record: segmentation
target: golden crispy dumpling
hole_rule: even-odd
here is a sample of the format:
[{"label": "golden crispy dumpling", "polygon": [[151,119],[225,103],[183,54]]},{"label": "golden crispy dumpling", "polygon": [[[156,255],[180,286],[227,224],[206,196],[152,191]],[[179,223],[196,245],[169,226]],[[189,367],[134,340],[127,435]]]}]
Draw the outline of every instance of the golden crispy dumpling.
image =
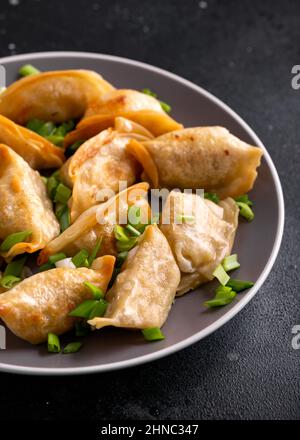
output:
[{"label": "golden crispy dumpling", "polygon": [[0,115],[0,142],[6,144],[22,157],[33,169],[60,168],[65,160],[63,150],[36,133],[15,123],[4,116]]},{"label": "golden crispy dumpling", "polygon": [[203,199],[200,195],[183,193],[176,191],[172,191],[168,197],[165,204],[162,215],[160,228],[166,237],[172,250],[181,272],[181,280],[178,290],[178,294],[180,295],[196,287],[200,284],[213,279],[213,272],[226,256],[230,255],[238,223],[238,216],[239,210],[233,199],[229,198],[222,201],[217,205],[209,200]]},{"label": "golden crispy dumpling", "polygon": [[51,71],[28,76],[15,82],[6,89],[0,96],[0,113],[17,123],[23,125],[29,120],[33,118],[59,123],[67,120],[81,117],[85,112],[88,106],[93,105],[93,101],[98,101],[99,96],[114,89],[114,87],[103,79],[101,75],[89,70],[63,70],[61,71]]},{"label": "golden crispy dumpling", "polygon": [[114,256],[104,256],[94,261],[92,268],[79,268],[75,269],[65,268],[57,268],[36,274],[24,280],[9,291],[0,295],[0,317],[11,331],[21,338],[34,344],[40,343],[46,340],[48,333],[62,334],[72,329],[77,319],[68,315],[74,308],[87,299],[92,299],[92,295],[89,289],[83,284],[88,281],[105,292],[112,274],[115,260]]},{"label": "golden crispy dumpling", "polygon": [[238,196],[247,192],[253,187],[257,174],[256,170],[259,165],[263,153],[261,149],[247,144],[231,134],[228,130],[222,127],[189,128],[169,133],[141,144],[136,141],[131,141],[126,149],[143,165],[145,173],[153,185],[170,188],[176,188],[203,189],[217,193],[221,198]]},{"label": "golden crispy dumpling", "polygon": [[175,261],[169,245],[166,239],[157,226],[149,225],[141,237],[138,245],[130,251],[122,267],[121,273],[117,277],[113,286],[106,295],[109,305],[103,318],[97,317],[87,322],[92,326],[99,328],[106,326],[112,326],[139,329],[154,327],[161,327],[166,320],[172,304],[180,279],[180,272]]},{"label": "golden crispy dumpling", "polygon": [[63,251],[67,256],[74,256],[79,250],[85,248],[89,253],[93,250],[99,238],[102,238],[102,243],[98,255],[108,254],[117,255],[116,242],[113,231],[115,224],[127,224],[127,216],[128,206],[135,205],[141,207],[141,210],[149,211],[149,205],[145,199],[149,186],[147,183],[143,182],[134,185],[123,191],[111,198],[106,202],[92,207],[82,213],[74,223],[45,247],[39,257],[39,265],[47,261],[49,256]]},{"label": "golden crispy dumpling", "polygon": [[11,247],[8,251],[0,253],[5,259],[10,259],[16,255],[26,252],[31,253],[43,248],[49,242],[59,234],[60,228],[52,209],[52,204],[47,195],[45,186],[38,172],[31,169],[29,165],[16,153],[11,149],[4,145],[0,145],[0,198],[1,202],[0,217],[0,240],[4,240],[10,234],[26,230],[30,230],[31,234],[26,242],[18,243]]},{"label": "golden crispy dumpling", "polygon": [[85,140],[92,136],[109,127],[113,127],[115,118],[120,116],[128,119],[143,126],[155,136],[158,136],[164,133],[182,128],[182,125],[177,122],[165,113],[161,107],[159,101],[152,97],[138,91],[125,89],[111,91],[101,96],[98,101],[94,101],[94,105],[90,105],[86,111],[85,118],[80,121],[75,130],[67,135],[65,139],[65,147],[78,140]]},{"label": "golden crispy dumpling", "polygon": [[72,223],[84,211],[97,203],[97,196],[100,190],[111,190],[116,194],[119,190],[119,185],[120,181],[126,182],[130,186],[136,181],[141,171],[139,163],[129,154],[127,153],[125,148],[130,138],[143,139],[148,139],[144,136],[133,133],[121,133],[108,129],[90,139],[80,146],[73,156],[65,163],[61,170],[61,179],[68,185],[73,187],[72,197],[69,202]]}]

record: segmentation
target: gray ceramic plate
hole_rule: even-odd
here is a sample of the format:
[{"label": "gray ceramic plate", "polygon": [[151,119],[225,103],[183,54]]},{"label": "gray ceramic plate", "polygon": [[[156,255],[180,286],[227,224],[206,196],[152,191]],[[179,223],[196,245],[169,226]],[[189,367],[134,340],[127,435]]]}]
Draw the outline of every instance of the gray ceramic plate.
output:
[{"label": "gray ceramic plate", "polygon": [[163,329],[167,339],[161,342],[145,343],[139,332],[125,331],[117,329],[105,329],[87,338],[81,351],[72,355],[58,355],[48,354],[44,346],[33,346],[19,339],[7,331],[7,349],[0,351],[0,370],[10,372],[32,374],[77,374],[107,371],[140,364],[166,356],[200,340],[222,326],[242,309],[259,290],[272,268],[280,246],[283,231],[284,217],[284,205],[281,185],[275,168],[269,155],[259,139],[246,123],[228,107],[216,98],[199,87],[175,75],[149,65],[126,59],[110,56],[87,53],[67,52],[50,52],[15,56],[0,59],[0,64],[6,67],[7,85],[16,80],[18,68],[25,63],[31,63],[43,71],[50,70],[87,68],[100,73],[117,87],[141,89],[146,88],[156,91],[161,98],[172,105],[173,111],[172,116],[186,126],[213,125],[222,125],[245,141],[261,147],[264,151],[264,156],[255,188],[250,194],[255,204],[255,221],[251,224],[241,222],[236,239],[234,250],[238,253],[241,267],[235,274],[236,278],[254,280],[256,285],[250,290],[239,295],[237,300],[228,306],[217,310],[207,311],[202,305],[203,301],[211,296],[214,288],[213,282],[177,300]]}]

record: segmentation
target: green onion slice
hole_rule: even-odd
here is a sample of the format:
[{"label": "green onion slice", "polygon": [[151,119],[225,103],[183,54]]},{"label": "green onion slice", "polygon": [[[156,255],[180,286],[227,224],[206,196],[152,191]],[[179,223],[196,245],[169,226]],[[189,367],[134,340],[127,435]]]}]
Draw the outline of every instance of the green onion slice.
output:
[{"label": "green onion slice", "polygon": [[238,206],[240,211],[240,215],[246,219],[246,220],[250,222],[251,221],[254,219],[254,213],[250,206],[248,204],[241,202],[236,202],[236,203]]},{"label": "green onion slice", "polygon": [[236,292],[240,292],[250,288],[254,286],[254,283],[250,281],[246,281],[234,279],[230,279],[226,285]]},{"label": "green onion slice", "polygon": [[159,102],[160,102],[161,107],[166,113],[170,113],[172,109],[170,105],[165,102],[160,100]]},{"label": "green onion slice", "polygon": [[62,253],[59,253],[49,256],[49,262],[53,264],[54,264],[59,261],[64,259],[67,258],[65,254],[61,252]]},{"label": "green onion slice", "polygon": [[13,275],[5,275],[7,276],[3,276],[0,280],[0,285],[4,288],[9,289],[13,287],[14,285],[20,281],[21,281],[21,278]]},{"label": "green onion slice", "polygon": [[61,347],[59,338],[56,334],[52,333],[49,333],[48,336],[48,344],[47,342],[48,348],[48,352],[54,353],[58,353],[61,351]]},{"label": "green onion slice", "polygon": [[40,70],[33,66],[34,65],[29,64],[25,64],[20,68],[18,72],[20,76],[24,77],[27,76],[36,74],[40,73]]},{"label": "green onion slice", "polygon": [[96,317],[101,317],[105,314],[108,304],[107,300],[101,299],[97,301],[97,302],[91,311],[89,315],[89,319],[92,319]]},{"label": "green onion slice", "polygon": [[61,211],[59,219],[60,224],[61,232],[64,232],[70,225],[70,213],[69,209],[67,205],[65,205],[63,210]]},{"label": "green onion slice", "polygon": [[34,119],[31,119],[27,122],[26,127],[27,128],[34,132],[39,133],[39,132],[44,124],[44,121],[41,120],[36,118],[32,118]]},{"label": "green onion slice", "polygon": [[119,225],[115,225],[114,230],[114,234],[117,241],[120,241],[127,242],[130,238],[127,233],[124,227],[123,227]]},{"label": "green onion slice", "polygon": [[97,287],[91,283],[89,282],[84,282],[83,284],[89,289],[92,294],[94,298],[94,299],[98,300],[102,298],[104,298],[105,295],[102,289]]},{"label": "green onion slice", "polygon": [[79,267],[84,267],[88,266],[88,262],[87,260],[89,255],[86,249],[81,249],[76,255],[72,257],[72,261],[74,265],[78,268]]},{"label": "green onion slice", "polygon": [[71,189],[66,186],[62,183],[59,183],[56,189],[56,194],[55,192],[54,200],[55,202],[59,202],[65,204],[66,204],[71,196],[72,192]]},{"label": "green onion slice", "polygon": [[228,256],[223,259],[222,264],[223,267],[226,272],[236,269],[240,267],[240,264],[237,259],[237,254],[233,254],[229,256]]},{"label": "green onion slice", "polygon": [[89,266],[91,266],[93,262],[97,256],[98,253],[101,247],[103,238],[101,236],[97,241],[95,246],[92,251],[88,259]]},{"label": "green onion slice", "polygon": [[81,348],[83,344],[81,343],[83,342],[75,341],[77,342],[72,342],[66,345],[63,351],[63,354],[70,354],[78,352]]},{"label": "green onion slice", "polygon": [[23,242],[32,234],[32,231],[28,230],[17,232],[9,235],[5,238],[0,247],[1,252],[6,252],[10,250],[14,245],[18,243]]},{"label": "green onion slice", "polygon": [[117,267],[121,267],[126,259],[128,254],[128,251],[124,251],[122,252],[121,252],[117,255],[116,266]]},{"label": "green onion slice", "polygon": [[217,204],[221,201],[220,200],[217,194],[216,193],[206,192],[204,194],[204,198],[209,200]]},{"label": "green onion slice", "polygon": [[251,207],[253,206],[253,203],[249,198],[247,194],[245,194],[240,196],[239,196],[234,199],[237,202],[241,202],[246,204]]},{"label": "green onion slice", "polygon": [[52,263],[48,262],[44,264],[39,267],[39,272],[41,272],[53,269],[54,267],[55,269],[55,265]]},{"label": "green onion slice", "polygon": [[216,294],[214,299],[206,301],[204,305],[208,307],[218,307],[226,305],[232,302],[233,300],[236,296],[236,292],[235,292],[230,288],[232,287],[224,286],[219,286],[216,290]]},{"label": "green onion slice", "polygon": [[143,335],[146,340],[149,341],[157,341],[165,339],[165,337],[161,331],[160,328],[156,327],[151,327],[153,328],[147,328],[142,330]]},{"label": "green onion slice", "polygon": [[143,93],[147,95],[151,96],[155,98],[157,98],[158,95],[156,93],[152,91],[148,88],[144,88],[142,91],[142,93]]},{"label": "green onion slice", "polygon": [[56,134],[52,134],[50,135],[45,137],[47,140],[57,146],[62,147],[63,145],[64,140],[64,136],[61,136]]},{"label": "green onion slice", "polygon": [[136,244],[137,242],[137,237],[131,237],[126,241],[117,241],[117,248],[118,252],[122,252],[131,250]]},{"label": "green onion slice", "polygon": [[222,265],[220,264],[219,264],[213,273],[213,276],[217,278],[222,285],[225,286],[229,280],[230,278],[228,274],[225,271]]},{"label": "green onion slice", "polygon": [[69,313],[69,316],[83,318],[88,319],[90,315],[91,312],[97,303],[99,301],[95,300],[87,300],[77,306],[76,308]]},{"label": "green onion slice", "polygon": [[133,235],[137,237],[141,235],[141,231],[140,233],[136,228],[129,224],[126,227],[127,230]]},{"label": "green onion slice", "polygon": [[27,259],[27,256],[24,256],[24,257],[11,261],[6,267],[4,272],[3,277],[10,275],[14,275],[16,277],[20,277],[21,274],[24,266]]},{"label": "green onion slice", "polygon": [[53,200],[55,196],[57,188],[59,184],[59,182],[53,175],[49,177],[47,181],[47,189],[49,197]]},{"label": "green onion slice", "polygon": [[56,128],[54,123],[50,121],[46,122],[44,122],[44,123],[39,130],[38,133],[40,136],[45,137],[49,136],[53,134]]}]

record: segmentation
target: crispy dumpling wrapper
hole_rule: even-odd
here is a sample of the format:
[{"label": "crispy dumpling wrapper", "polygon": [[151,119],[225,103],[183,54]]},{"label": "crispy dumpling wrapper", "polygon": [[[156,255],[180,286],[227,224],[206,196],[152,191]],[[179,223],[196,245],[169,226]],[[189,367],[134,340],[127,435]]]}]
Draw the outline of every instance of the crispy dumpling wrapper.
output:
[{"label": "crispy dumpling wrapper", "polygon": [[83,283],[88,281],[105,292],[112,274],[115,260],[114,256],[104,256],[94,261],[92,268],[81,267],[76,269],[62,268],[57,268],[42,272],[25,279],[9,291],[0,295],[0,317],[11,331],[19,337],[33,344],[41,343],[47,340],[48,333],[62,334],[72,329],[77,319],[67,315],[75,308],[86,299],[93,299],[91,292]]},{"label": "crispy dumpling wrapper", "polygon": [[83,140],[93,136],[103,130],[109,127],[113,127],[115,118],[120,116],[130,120],[146,128],[152,135],[157,136],[175,130],[181,129],[182,125],[177,122],[164,112],[158,100],[148,95],[134,90],[124,89],[111,91],[101,96],[98,101],[88,107],[84,118],[80,121],[75,130],[67,135],[65,139],[65,147],[78,140]]},{"label": "crispy dumpling wrapper", "polygon": [[98,200],[99,191],[104,190],[111,190],[116,194],[119,190],[119,184],[121,181],[126,182],[130,186],[135,182],[141,173],[140,165],[126,150],[126,145],[131,138],[146,139],[144,136],[133,133],[121,133],[108,129],[90,139],[80,146],[73,156],[65,163],[61,170],[60,174],[62,179],[65,183],[73,188],[72,196],[69,202],[72,223],[83,211],[100,202]]},{"label": "crispy dumpling wrapper", "polygon": [[38,258],[38,263],[42,264],[47,261],[49,256],[63,251],[67,256],[73,256],[80,250],[84,248],[89,252],[93,250],[99,238],[102,238],[102,243],[99,251],[98,256],[106,254],[117,255],[116,242],[114,235],[114,226],[117,224],[127,224],[127,217],[128,207],[134,205],[141,208],[142,216],[148,218],[150,210],[147,200],[145,200],[149,187],[148,183],[142,182],[130,187],[122,191],[102,204],[96,205],[83,212],[74,223],[45,247]]},{"label": "crispy dumpling wrapper", "polygon": [[25,125],[27,121],[33,118],[60,123],[67,120],[82,117],[86,110],[94,101],[98,101],[100,95],[104,94],[114,89],[114,87],[102,78],[102,76],[93,71],[85,70],[63,70],[59,71],[51,71],[28,76],[18,80],[8,87],[0,96],[0,113],[17,123],[21,125]]},{"label": "crispy dumpling wrapper", "polygon": [[52,203],[48,197],[45,185],[37,171],[32,170],[24,159],[7,146],[0,144],[0,198],[1,202],[0,217],[0,240],[4,240],[9,235],[21,231],[30,230],[32,233],[25,242],[18,243],[11,247],[9,251],[0,253],[7,261],[15,256],[26,252],[31,253],[43,248],[49,242],[60,233],[60,229],[59,224],[52,210]]},{"label": "crispy dumpling wrapper", "polygon": [[9,119],[1,115],[0,116],[0,143],[6,144],[22,157],[33,169],[60,168],[65,160],[63,149],[56,146],[43,137],[32,131],[15,123]]},{"label": "crispy dumpling wrapper", "polygon": [[220,202],[218,205],[209,200],[203,199],[200,195],[192,194],[187,194],[176,191],[172,191],[168,197],[165,204],[162,215],[160,228],[167,239],[172,250],[181,273],[181,281],[179,285],[177,294],[181,295],[203,283],[213,279],[213,272],[226,256],[230,255],[238,223],[238,218],[239,210],[233,199],[228,198]]},{"label": "crispy dumpling wrapper", "polygon": [[128,144],[127,149],[143,166],[145,174],[151,183],[161,187],[173,188],[204,189],[218,194],[220,198],[235,197],[246,193],[252,189],[257,175],[256,169],[260,164],[261,157],[263,153],[260,148],[251,146],[234,136],[226,129],[222,127],[198,127],[184,129],[163,135],[155,139],[140,143],[135,140]]},{"label": "crispy dumpling wrapper", "polygon": [[175,261],[169,245],[166,239],[157,226],[149,225],[140,239],[139,244],[130,251],[122,267],[121,273],[117,277],[112,288],[108,291],[106,298],[109,303],[105,316],[101,318],[97,317],[88,321],[90,325],[98,329],[106,326],[111,326],[138,329],[143,329],[151,327],[161,327],[167,319],[180,279],[180,272]]}]

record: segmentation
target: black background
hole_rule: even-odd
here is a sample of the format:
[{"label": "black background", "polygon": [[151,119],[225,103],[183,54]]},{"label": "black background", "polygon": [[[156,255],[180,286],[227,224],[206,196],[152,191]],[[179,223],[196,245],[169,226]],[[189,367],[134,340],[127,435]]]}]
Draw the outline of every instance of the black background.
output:
[{"label": "black background", "polygon": [[299,223],[300,209],[299,196],[300,92],[291,88],[291,67],[300,63],[300,1],[218,0],[197,1],[193,0],[130,0],[126,1],[100,0],[37,1],[33,0],[0,0],[0,55],[51,50],[70,50],[89,51],[119,55],[143,61],[170,70],[195,82],[221,98],[243,117],[258,134],[271,153],[284,187],[286,207],[286,223],[284,239],[280,254],[269,278],[249,305],[223,328],[199,343],[167,358],[139,367],[111,373],[88,376],[43,378],[0,374],[0,419],[63,419],[67,418],[101,420],[113,418],[162,419],[170,418],[181,419],[300,419],[300,351],[291,349],[292,326],[300,324],[299,253],[300,228]]}]

